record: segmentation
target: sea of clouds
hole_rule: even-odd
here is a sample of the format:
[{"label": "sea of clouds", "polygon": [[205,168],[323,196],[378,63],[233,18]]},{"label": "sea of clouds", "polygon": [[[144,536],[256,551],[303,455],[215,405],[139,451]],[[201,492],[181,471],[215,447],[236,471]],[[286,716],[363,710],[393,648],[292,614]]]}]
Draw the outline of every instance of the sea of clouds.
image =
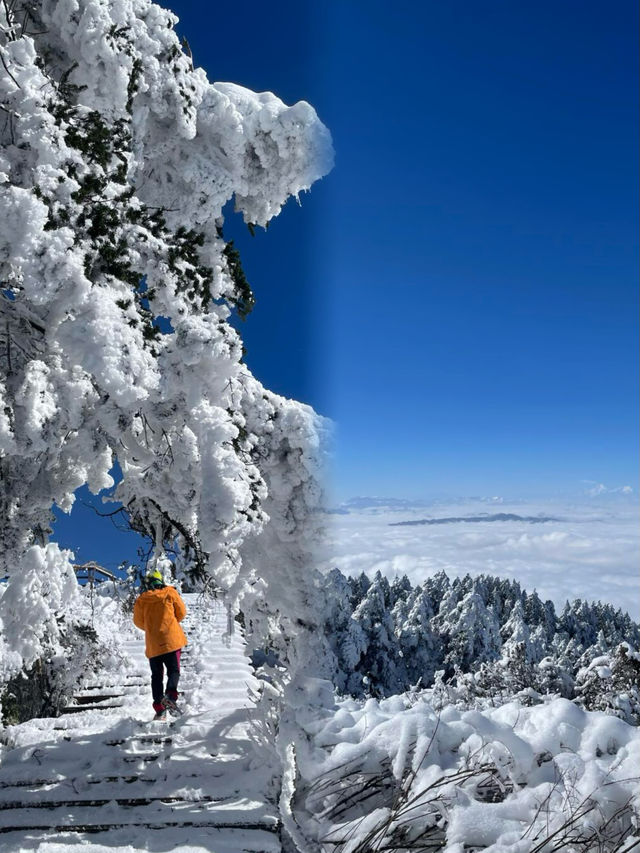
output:
[{"label": "sea of clouds", "polygon": [[[322,555],[322,567],[326,570],[336,567],[347,574],[374,574],[378,569],[389,578],[405,574],[414,585],[443,569],[450,576],[489,574],[515,579],[528,591],[536,589],[541,596],[561,608],[567,599],[601,600],[621,608],[640,621],[640,537],[637,502],[597,503],[590,499],[580,502],[510,502],[495,498],[489,501],[476,499],[416,506],[399,500],[389,507],[384,501],[358,499],[347,503],[337,512],[327,516],[327,529]],[[514,515],[520,518],[504,520],[503,515]],[[423,520],[431,522],[424,524],[403,524]]]}]

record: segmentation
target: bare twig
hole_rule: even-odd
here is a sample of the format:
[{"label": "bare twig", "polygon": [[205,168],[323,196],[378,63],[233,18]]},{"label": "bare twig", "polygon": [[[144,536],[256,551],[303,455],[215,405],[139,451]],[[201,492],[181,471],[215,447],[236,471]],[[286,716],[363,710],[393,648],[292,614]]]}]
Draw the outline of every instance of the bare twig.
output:
[{"label": "bare twig", "polygon": [[5,70],[17,87],[18,89],[22,88],[18,82],[15,77],[9,69],[5,61],[3,53],[5,49],[0,45],[0,60]]}]

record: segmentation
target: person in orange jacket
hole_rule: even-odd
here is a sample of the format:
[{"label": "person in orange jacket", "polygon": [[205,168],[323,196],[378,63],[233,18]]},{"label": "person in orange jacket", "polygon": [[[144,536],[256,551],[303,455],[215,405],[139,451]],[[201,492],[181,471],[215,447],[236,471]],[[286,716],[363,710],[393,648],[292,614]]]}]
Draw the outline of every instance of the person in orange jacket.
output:
[{"label": "person in orange jacket", "polygon": [[[180,675],[180,659],[181,651],[188,641],[180,623],[186,615],[186,607],[178,592],[171,586],[165,586],[162,574],[157,568],[146,575],[146,590],[139,595],[134,604],[133,621],[136,626],[145,632],[145,653],[150,663],[153,707],[156,714],[155,719],[164,719],[167,708],[177,710],[176,702],[178,697],[177,687]],[[163,687],[165,667],[167,674],[166,691]]]}]

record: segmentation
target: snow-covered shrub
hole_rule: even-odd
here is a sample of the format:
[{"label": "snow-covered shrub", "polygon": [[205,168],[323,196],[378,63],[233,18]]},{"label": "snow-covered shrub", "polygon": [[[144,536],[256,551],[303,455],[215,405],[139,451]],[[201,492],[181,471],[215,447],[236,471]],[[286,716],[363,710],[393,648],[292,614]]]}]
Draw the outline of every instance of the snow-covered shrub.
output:
[{"label": "snow-covered shrub", "polygon": [[83,588],[78,586],[69,551],[60,550],[57,544],[50,543],[45,546],[32,545],[25,553],[18,569],[2,587],[0,635],[0,682],[3,686],[0,713],[5,721],[17,722],[36,716],[55,714],[89,674],[97,669],[122,665],[122,657],[118,650],[122,621],[121,611],[118,600],[88,585]]},{"label": "snow-covered shrub", "polygon": [[514,701],[482,713],[446,707],[437,713],[426,697],[407,694],[379,701],[371,699],[363,703],[348,699],[313,716],[300,717],[303,734],[296,743],[298,789],[293,808],[300,832],[315,842],[324,853],[368,853],[373,850],[442,849],[452,853],[478,848],[493,853],[540,853],[544,851],[618,851],[626,838],[631,843],[640,818],[637,797],[640,761],[640,731],[615,718],[596,712],[585,712],[564,699],[550,699],[530,709]]},{"label": "snow-covered shrub", "polygon": [[640,725],[640,654],[627,643],[622,643],[611,653],[593,659],[589,665],[579,671],[576,681],[576,691],[577,701],[588,710],[599,710],[615,715],[633,725]]},{"label": "snow-covered shrub", "polygon": [[40,658],[58,645],[61,637],[61,621],[65,613],[77,605],[80,595],[73,568],[70,561],[71,554],[67,551],[61,551],[56,543],[50,543],[44,547],[35,544],[26,550],[4,588],[0,604],[1,683],[17,673],[24,667],[28,670]]}]

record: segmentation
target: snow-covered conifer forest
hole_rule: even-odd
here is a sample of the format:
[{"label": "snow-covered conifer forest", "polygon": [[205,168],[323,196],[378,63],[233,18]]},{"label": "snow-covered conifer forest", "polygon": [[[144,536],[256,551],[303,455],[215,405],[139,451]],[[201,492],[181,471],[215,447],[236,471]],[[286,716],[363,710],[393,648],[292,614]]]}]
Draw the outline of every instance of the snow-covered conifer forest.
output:
[{"label": "snow-covered conifer forest", "polygon": [[[2,523],[0,603],[0,851],[136,851],[315,851],[432,850],[530,853],[640,849],[639,804],[640,628],[608,604],[576,601],[561,612],[512,581],[486,576],[451,581],[441,572],[420,585],[317,571],[315,549],[322,523],[322,463],[328,426],[320,414],[264,389],[243,363],[241,338],[229,320],[249,314],[255,301],[234,244],[225,237],[224,206],[231,200],[249,228],[262,227],[332,168],[332,139],[309,103],[286,105],[274,95],[209,81],[176,36],[174,15],[148,0],[1,0],[0,9],[0,456]],[[70,512],[78,489],[86,484],[95,495],[107,491],[153,548],[153,563],[185,591],[188,612],[182,700],[187,713],[170,724],[150,723],[149,677],[140,634],[130,624],[135,577],[79,585],[70,553],[57,545],[51,506]]]},{"label": "snow-covered conifer forest", "polygon": [[443,571],[431,576],[420,586],[413,587],[405,576],[390,583],[378,571],[371,580],[365,574],[349,579],[336,569],[325,578],[327,598],[325,631],[337,659],[334,680],[340,692],[354,696],[384,698],[421,687],[430,689],[435,704],[454,704],[458,707],[496,706],[516,697],[526,705],[540,703],[545,694],[556,693],[590,710],[604,710],[634,725],[640,725],[640,627],[624,612],[605,603],[574,600],[557,613],[552,601],[542,601],[536,592],[528,593],[515,581],[488,576],[450,580]]}]

